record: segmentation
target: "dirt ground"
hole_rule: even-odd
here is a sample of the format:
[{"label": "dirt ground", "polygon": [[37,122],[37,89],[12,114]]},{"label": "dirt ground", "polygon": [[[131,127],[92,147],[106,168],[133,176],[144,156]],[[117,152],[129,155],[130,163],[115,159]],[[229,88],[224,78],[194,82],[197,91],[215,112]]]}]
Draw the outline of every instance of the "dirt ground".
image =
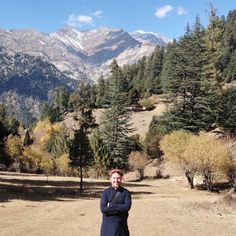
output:
[{"label": "dirt ground", "polygon": [[[99,236],[101,221],[101,216],[99,205],[101,191],[109,185],[108,180],[97,180],[85,179],[85,190],[82,196],[78,195],[79,178],[54,177],[50,177],[34,175],[10,174],[5,172],[0,172],[0,235],[8,236],[23,235],[38,235],[42,236],[49,235],[66,236],[64,235],[79,236]],[[226,205],[220,201],[222,194],[210,193],[204,191],[188,189],[187,185],[184,178],[180,176],[176,176],[168,179],[149,180],[133,183],[124,183],[124,186],[128,188],[132,193],[133,202],[129,218],[129,227],[131,236],[158,236],[179,235],[183,236],[187,235],[208,236],[213,235],[230,236],[236,235],[236,209]]]}]

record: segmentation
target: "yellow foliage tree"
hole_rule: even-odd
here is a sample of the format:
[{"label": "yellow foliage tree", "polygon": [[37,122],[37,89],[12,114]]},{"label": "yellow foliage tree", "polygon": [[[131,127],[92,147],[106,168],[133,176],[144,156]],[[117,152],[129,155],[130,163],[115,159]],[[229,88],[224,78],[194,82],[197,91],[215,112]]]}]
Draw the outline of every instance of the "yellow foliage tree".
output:
[{"label": "yellow foliage tree", "polygon": [[40,168],[44,171],[45,174],[50,174],[54,173],[54,169],[55,167],[54,162],[51,156],[47,153],[46,152],[44,156],[43,154],[40,164]]},{"label": "yellow foliage tree", "polygon": [[236,186],[236,144],[235,140],[233,140],[229,138],[225,138],[224,142],[229,152],[229,157],[227,161],[223,162],[220,163],[221,169],[228,179],[231,186],[235,188]]},{"label": "yellow foliage tree", "polygon": [[190,186],[190,188],[194,188],[193,181],[193,180],[195,172],[195,168],[190,159],[184,155],[184,153],[191,140],[191,139],[194,135],[188,132],[184,131],[175,131],[170,134],[165,135],[163,139],[160,142],[160,147],[164,154],[164,158],[173,163],[180,164],[184,172]]},{"label": "yellow foliage tree", "polygon": [[130,167],[134,170],[138,170],[140,174],[141,177],[143,177],[143,175],[144,169],[148,162],[148,160],[147,155],[143,152],[133,151],[135,152],[131,152],[129,156],[129,161],[128,159]]},{"label": "yellow foliage tree", "polygon": [[27,147],[26,147],[23,153],[23,161],[25,165],[28,169],[35,169],[35,168],[40,170],[47,174],[53,174],[54,166],[54,162],[51,156],[46,152],[41,149],[40,147],[34,144]]},{"label": "yellow foliage tree", "polygon": [[201,132],[199,136],[194,136],[191,138],[191,142],[187,145],[185,150],[183,154],[184,159],[188,160],[196,169],[199,173],[203,175],[205,184],[208,190],[212,191],[213,189],[214,178],[221,172],[222,166],[229,162],[229,153],[225,144],[214,136]]},{"label": "yellow foliage tree", "polygon": [[33,135],[35,142],[41,144],[39,145],[43,145],[46,141],[47,143],[47,138],[43,137],[46,136],[48,136],[48,140],[50,137],[51,132],[52,134],[53,128],[52,124],[49,119],[45,119],[45,120],[37,122],[37,123],[33,131]]},{"label": "yellow foliage tree", "polygon": [[55,160],[55,164],[57,173],[60,175],[68,175],[66,174],[70,172],[70,165],[71,161],[69,157],[69,154],[63,154],[61,155],[57,158]]},{"label": "yellow foliage tree", "polygon": [[10,134],[7,139],[6,142],[6,146],[7,152],[12,159],[17,163],[18,163],[19,165],[21,160],[24,147],[23,149],[23,143],[20,137],[19,136]]}]

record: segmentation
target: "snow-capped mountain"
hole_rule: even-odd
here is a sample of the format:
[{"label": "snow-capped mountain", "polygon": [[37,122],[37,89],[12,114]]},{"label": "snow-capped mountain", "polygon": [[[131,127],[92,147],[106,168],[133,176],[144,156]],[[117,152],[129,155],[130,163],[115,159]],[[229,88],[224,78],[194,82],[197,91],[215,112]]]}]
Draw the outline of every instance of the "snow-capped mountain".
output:
[{"label": "snow-capped mountain", "polygon": [[143,43],[150,43],[156,45],[165,46],[172,41],[172,40],[166,37],[160,35],[156,33],[150,32],[146,32],[142,30],[139,30],[132,32],[130,35],[135,39]]},{"label": "snow-capped mountain", "polygon": [[34,29],[8,30],[0,29],[0,45],[7,49],[22,53],[26,53],[33,56],[38,56],[42,57],[49,62],[55,65],[58,69],[74,79],[89,78],[87,79],[95,80],[102,75],[107,76],[109,73],[109,66],[112,60],[115,58],[120,66],[129,63],[133,63],[140,59],[141,57],[150,55],[153,51],[156,45],[165,46],[169,41],[163,37],[158,36],[157,34],[138,31],[131,34],[120,29],[99,28],[88,31],[80,32],[73,28],[67,26],[56,32],[48,34],[42,33]]}]

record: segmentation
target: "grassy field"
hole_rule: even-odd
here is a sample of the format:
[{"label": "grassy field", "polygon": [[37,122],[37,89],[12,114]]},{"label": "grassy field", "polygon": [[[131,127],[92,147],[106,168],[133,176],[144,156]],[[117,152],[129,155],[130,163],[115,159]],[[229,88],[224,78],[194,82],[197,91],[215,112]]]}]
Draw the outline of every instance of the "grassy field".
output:
[{"label": "grassy field", "polygon": [[[82,196],[78,193],[79,183],[79,178],[59,177],[50,177],[34,175],[0,172],[0,235],[8,236],[19,235],[55,235],[60,236],[68,235],[99,236],[101,221],[101,216],[99,205],[101,191],[109,185],[108,180],[99,180],[85,179],[85,190]],[[236,235],[236,209],[221,202],[222,194],[210,193],[204,191],[188,189],[185,179],[180,176],[174,176],[168,179],[148,180],[136,183],[124,183],[124,186],[128,188],[132,193],[133,203],[129,219],[129,225],[131,236],[156,236],[179,235],[183,236],[188,235],[207,235],[219,235],[223,236]]]}]

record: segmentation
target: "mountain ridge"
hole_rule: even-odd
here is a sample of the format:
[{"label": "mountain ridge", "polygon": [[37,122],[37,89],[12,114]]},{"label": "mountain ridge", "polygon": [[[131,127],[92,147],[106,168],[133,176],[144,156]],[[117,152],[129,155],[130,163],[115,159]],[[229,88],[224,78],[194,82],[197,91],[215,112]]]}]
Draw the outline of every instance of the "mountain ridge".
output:
[{"label": "mountain ridge", "polygon": [[59,70],[64,72],[72,78],[78,80],[87,78],[87,79],[95,81],[102,75],[106,77],[109,75],[109,66],[112,60],[116,59],[119,65],[134,63],[144,56],[148,56],[153,52],[156,45],[165,46],[169,42],[166,41],[157,34],[152,33],[152,40],[149,32],[149,39],[143,32],[139,36],[136,31],[135,36],[121,29],[114,29],[103,27],[97,28],[87,31],[79,31],[69,26],[60,29],[56,32],[48,33],[42,33],[35,29],[19,29],[8,30],[0,29],[0,44],[6,48],[19,52],[26,53],[30,55],[43,57],[51,63],[55,65]]}]

